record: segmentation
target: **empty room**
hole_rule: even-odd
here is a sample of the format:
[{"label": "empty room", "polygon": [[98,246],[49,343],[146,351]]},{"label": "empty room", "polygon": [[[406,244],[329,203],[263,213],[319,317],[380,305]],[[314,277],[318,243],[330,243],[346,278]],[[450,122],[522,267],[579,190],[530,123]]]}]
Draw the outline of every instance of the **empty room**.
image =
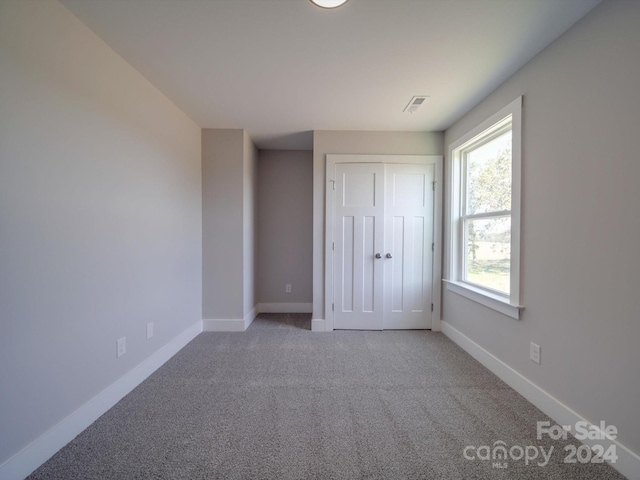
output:
[{"label": "empty room", "polygon": [[640,2],[635,0],[0,0],[0,480],[43,479],[640,479],[640,213],[640,93]]}]

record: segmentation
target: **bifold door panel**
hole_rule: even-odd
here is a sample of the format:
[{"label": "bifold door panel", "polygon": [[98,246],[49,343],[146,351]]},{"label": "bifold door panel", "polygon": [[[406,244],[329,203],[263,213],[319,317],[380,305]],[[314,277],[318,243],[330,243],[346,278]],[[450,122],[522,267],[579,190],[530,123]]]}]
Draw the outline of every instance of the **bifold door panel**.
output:
[{"label": "bifold door panel", "polygon": [[385,179],[385,242],[386,250],[392,257],[385,261],[385,298],[384,329],[425,329],[431,327],[432,280],[433,257],[432,253],[433,237],[433,166],[411,165],[387,165]]},{"label": "bifold door panel", "polygon": [[334,255],[337,279],[334,301],[335,308],[334,321],[339,328],[379,330],[383,328],[383,312],[382,308],[384,264],[374,257],[382,251],[384,232],[383,228],[384,210],[384,164],[346,164],[337,166],[335,214],[336,223],[335,234],[336,238]]}]

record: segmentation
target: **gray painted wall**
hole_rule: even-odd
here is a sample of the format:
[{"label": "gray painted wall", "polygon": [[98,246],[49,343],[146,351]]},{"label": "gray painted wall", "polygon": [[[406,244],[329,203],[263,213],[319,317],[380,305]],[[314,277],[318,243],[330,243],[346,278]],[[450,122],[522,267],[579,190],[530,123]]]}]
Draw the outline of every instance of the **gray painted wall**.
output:
[{"label": "gray painted wall", "polygon": [[243,319],[255,306],[256,232],[257,151],[247,133],[241,129],[202,129],[202,135],[203,275],[203,318],[231,320]]},{"label": "gray painted wall", "polygon": [[[258,302],[263,303],[312,303],[312,221],[313,181],[313,153],[309,151],[292,151],[270,150],[259,152],[258,201],[258,235],[259,241],[258,262]],[[285,286],[289,282],[292,286],[292,293],[285,293]]]},{"label": "gray painted wall", "polygon": [[[637,344],[640,328],[637,298],[640,291],[640,258],[638,244],[640,237],[640,165],[637,140],[640,121],[640,61],[640,3],[628,1],[603,2],[446,132],[446,146],[515,98],[523,93],[522,222],[521,303],[526,307],[519,322],[444,290],[444,320],[595,425],[602,420],[619,427],[619,442],[640,454],[640,418],[638,414],[640,349]],[[530,340],[542,346],[541,366],[528,361]]]},{"label": "gray painted wall", "polygon": [[257,281],[256,273],[257,267],[257,243],[258,238],[257,231],[258,217],[257,213],[258,165],[258,151],[245,130],[243,138],[243,293],[244,297],[243,308],[243,318],[250,314],[257,303],[256,285]]},{"label": "gray painted wall", "polygon": [[324,319],[324,264],[325,212],[325,188],[326,154],[390,154],[423,155],[443,155],[443,132],[384,132],[362,131],[314,131],[313,169],[313,305],[313,319]]},{"label": "gray painted wall", "polygon": [[243,223],[244,147],[244,131],[240,129],[202,129],[202,184],[203,272],[202,281],[203,295],[202,299],[203,317],[207,319],[243,319],[243,283],[244,227]]},{"label": "gray painted wall", "polygon": [[[201,313],[201,189],[200,128],[57,2],[2,2],[0,9],[0,205],[0,464],[44,433],[202,318]],[[127,336],[127,354],[116,359],[116,338]],[[146,341],[145,324],[155,322],[155,337]]]}]

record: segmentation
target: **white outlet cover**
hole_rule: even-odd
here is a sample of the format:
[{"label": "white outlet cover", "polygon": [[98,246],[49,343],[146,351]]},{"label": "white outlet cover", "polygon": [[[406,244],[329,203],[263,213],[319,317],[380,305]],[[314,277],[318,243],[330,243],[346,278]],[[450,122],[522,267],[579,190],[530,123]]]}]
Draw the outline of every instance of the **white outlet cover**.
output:
[{"label": "white outlet cover", "polygon": [[530,342],[530,359],[534,362],[538,364],[542,363],[541,362],[541,357],[540,359],[541,351],[541,347],[538,345],[532,342]]},{"label": "white outlet cover", "polygon": [[117,340],[117,357],[119,357],[125,354],[126,352],[126,337],[123,337]]},{"label": "white outlet cover", "polygon": [[149,339],[153,337],[154,333],[154,326],[153,322],[149,322],[146,326],[146,338]]}]

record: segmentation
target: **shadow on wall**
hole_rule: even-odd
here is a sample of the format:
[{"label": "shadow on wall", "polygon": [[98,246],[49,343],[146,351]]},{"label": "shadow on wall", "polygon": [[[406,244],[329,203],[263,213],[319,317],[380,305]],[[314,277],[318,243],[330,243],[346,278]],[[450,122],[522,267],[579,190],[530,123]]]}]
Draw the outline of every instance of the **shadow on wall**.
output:
[{"label": "shadow on wall", "polygon": [[261,150],[313,150],[313,131],[304,131],[302,132],[280,136],[252,136],[253,139],[257,147]]}]

